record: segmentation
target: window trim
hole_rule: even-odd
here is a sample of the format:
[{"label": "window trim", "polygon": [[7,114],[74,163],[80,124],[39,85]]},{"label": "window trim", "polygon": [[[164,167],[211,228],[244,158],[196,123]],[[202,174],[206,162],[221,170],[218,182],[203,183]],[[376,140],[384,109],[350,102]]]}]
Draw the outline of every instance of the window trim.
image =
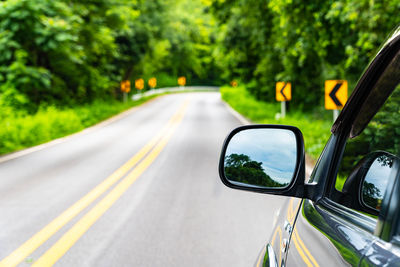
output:
[{"label": "window trim", "polygon": [[374,233],[378,220],[368,216],[358,211],[353,210],[334,201],[328,198],[325,198],[319,202],[320,207],[333,214],[337,217],[358,227],[374,235]]}]

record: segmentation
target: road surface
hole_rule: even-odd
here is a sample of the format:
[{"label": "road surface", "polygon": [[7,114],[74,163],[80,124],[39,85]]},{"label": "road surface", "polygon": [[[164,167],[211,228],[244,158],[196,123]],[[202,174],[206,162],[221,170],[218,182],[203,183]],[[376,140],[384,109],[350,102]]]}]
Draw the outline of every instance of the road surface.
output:
[{"label": "road surface", "polygon": [[242,123],[228,109],[221,100],[218,92],[200,92],[166,95],[155,99],[115,119],[70,137],[42,146],[32,152],[0,159],[0,266],[143,266],[253,266],[259,253],[271,233],[274,216],[283,198],[229,189],[222,184],[218,177],[217,166],[222,143],[229,131]]}]

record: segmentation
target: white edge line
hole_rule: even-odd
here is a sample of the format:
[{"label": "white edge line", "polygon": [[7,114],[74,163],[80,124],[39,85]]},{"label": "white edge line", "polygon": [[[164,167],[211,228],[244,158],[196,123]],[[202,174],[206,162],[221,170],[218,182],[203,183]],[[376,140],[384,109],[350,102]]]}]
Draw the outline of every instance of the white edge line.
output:
[{"label": "white edge line", "polygon": [[222,101],[226,107],[234,117],[240,121],[243,125],[248,125],[253,123],[235,110],[227,103],[224,101]]}]

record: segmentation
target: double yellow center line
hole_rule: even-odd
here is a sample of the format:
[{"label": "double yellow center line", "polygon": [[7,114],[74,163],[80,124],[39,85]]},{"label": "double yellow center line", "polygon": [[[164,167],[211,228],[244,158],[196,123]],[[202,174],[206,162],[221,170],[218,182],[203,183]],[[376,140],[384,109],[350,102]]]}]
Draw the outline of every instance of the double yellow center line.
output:
[{"label": "double yellow center line", "polygon": [[[315,259],[307,248],[304,243],[301,239],[297,232],[297,227],[293,227],[293,232],[291,237],[297,250],[307,267],[319,267],[319,265]],[[291,198],[288,205],[287,214],[286,220],[293,226],[295,221],[295,217],[296,215],[295,211],[297,211],[299,207],[293,208],[293,198]],[[277,226],[271,240],[272,240],[271,245],[273,248],[276,238],[277,234],[279,234],[279,238],[280,246],[283,246],[282,239],[282,232],[281,227]],[[260,266],[262,260],[265,253],[265,249],[260,256],[258,261],[257,266]],[[279,252],[279,264],[281,263],[282,257],[282,249]],[[301,201],[298,203],[301,204]]]},{"label": "double yellow center line", "polygon": [[[303,260],[307,267],[319,267],[319,265],[315,259],[307,248],[302,240],[298,234],[297,229],[297,227],[293,227],[294,229],[293,228],[292,238],[294,242],[294,244],[299,254]],[[287,213],[287,217],[292,226],[293,224],[295,215],[295,210],[297,211],[298,207],[295,209],[293,207],[293,198],[291,198],[288,209]]]},{"label": "double yellow center line", "polygon": [[[112,174],[88,193],[28,240],[0,262],[0,267],[4,267],[15,266],[21,262],[77,215],[97,199],[106,191],[115,184],[120,181],[113,189],[64,234],[60,239],[35,262],[32,266],[51,266],[67,252],[92,225],[107,211],[152,163],[164,148],[182,120],[188,105],[190,101],[186,100],[161,131],[136,154]],[[121,182],[120,180],[125,176]]]}]

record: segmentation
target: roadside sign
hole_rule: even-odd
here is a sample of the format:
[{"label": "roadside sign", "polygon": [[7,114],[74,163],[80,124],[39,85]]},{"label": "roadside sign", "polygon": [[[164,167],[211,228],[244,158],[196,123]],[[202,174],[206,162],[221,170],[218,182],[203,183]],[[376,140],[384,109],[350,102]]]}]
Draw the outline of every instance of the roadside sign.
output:
[{"label": "roadside sign", "polygon": [[291,90],[291,83],[289,82],[277,82],[276,85],[276,100],[280,102],[285,101],[290,101],[292,97]]},{"label": "roadside sign", "polygon": [[120,85],[121,87],[121,91],[125,93],[129,93],[131,89],[131,85],[129,80],[126,80],[122,81]]},{"label": "roadside sign", "polygon": [[144,87],[144,81],[141,77],[140,79],[136,79],[135,82],[135,88],[139,90],[142,90]]},{"label": "roadside sign", "polygon": [[326,80],[325,83],[325,108],[328,110],[337,110],[342,109],[346,102],[348,97],[348,84],[346,80]]},{"label": "roadside sign", "polygon": [[178,78],[178,85],[183,86],[185,86],[186,82],[186,78],[183,76],[182,76]]},{"label": "roadside sign", "polygon": [[153,77],[148,80],[148,84],[151,88],[155,88],[157,84],[157,81],[155,77]]}]

